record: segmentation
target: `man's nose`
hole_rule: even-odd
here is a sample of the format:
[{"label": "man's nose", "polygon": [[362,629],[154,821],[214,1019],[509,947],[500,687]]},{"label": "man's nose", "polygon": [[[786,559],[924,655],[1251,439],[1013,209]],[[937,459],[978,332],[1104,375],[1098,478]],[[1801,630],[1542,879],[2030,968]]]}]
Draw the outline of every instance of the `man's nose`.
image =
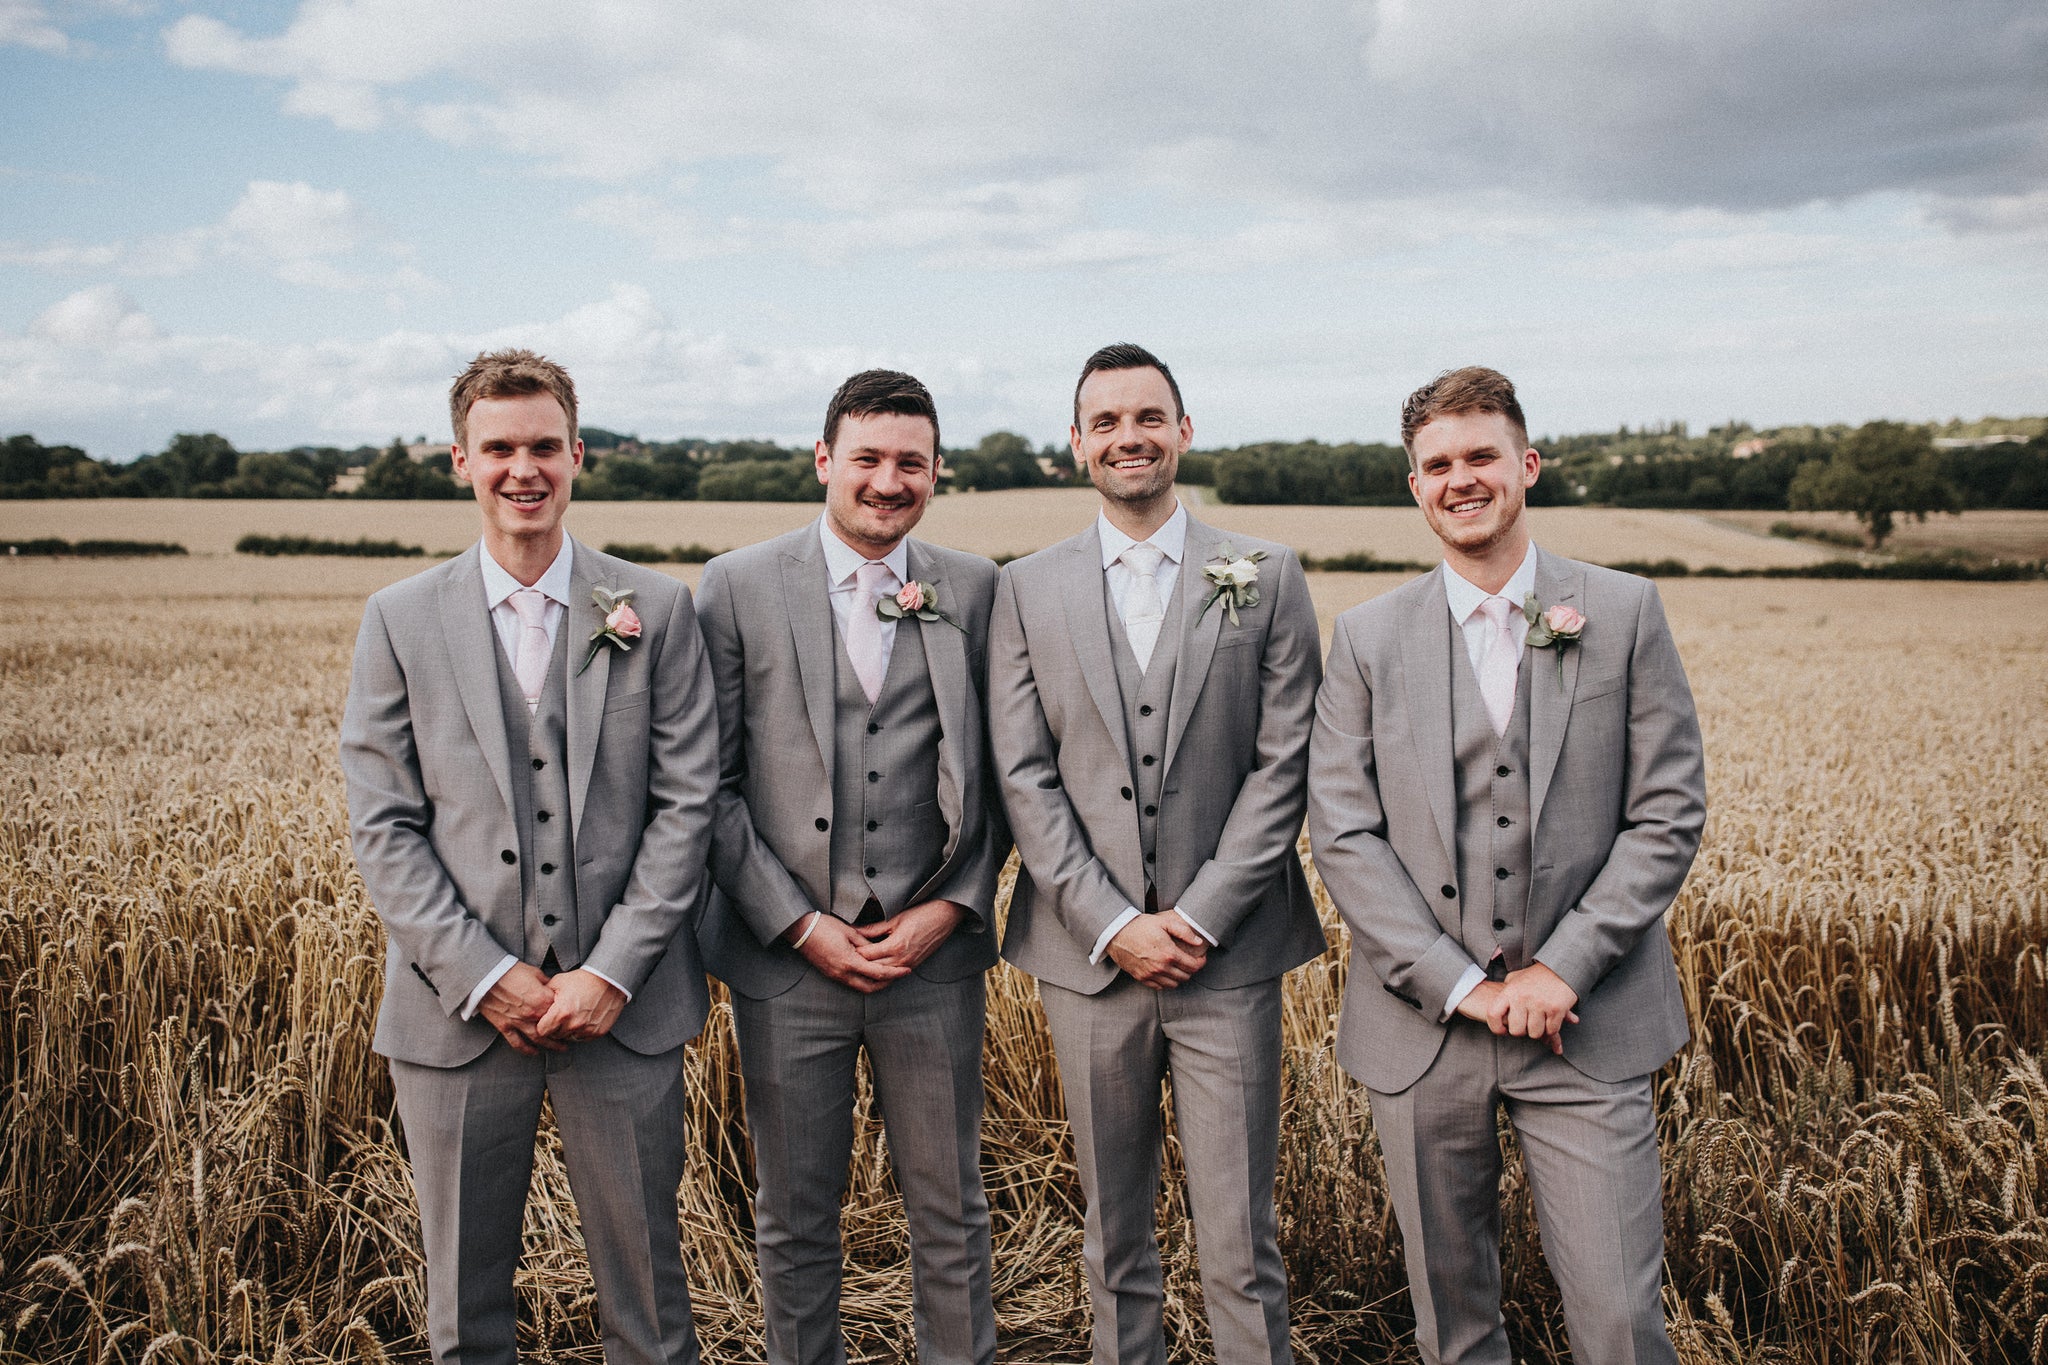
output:
[{"label": "man's nose", "polygon": [[893,496],[903,488],[903,477],[901,472],[892,462],[881,462],[870,479],[870,486],[873,491],[882,496]]}]

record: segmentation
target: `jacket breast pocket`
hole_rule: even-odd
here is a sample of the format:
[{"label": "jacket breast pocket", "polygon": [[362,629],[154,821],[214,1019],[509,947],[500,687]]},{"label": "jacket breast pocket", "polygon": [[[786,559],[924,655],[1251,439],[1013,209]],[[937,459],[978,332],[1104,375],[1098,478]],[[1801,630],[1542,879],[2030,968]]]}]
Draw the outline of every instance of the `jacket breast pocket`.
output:
[{"label": "jacket breast pocket", "polygon": [[1616,692],[1626,684],[1626,674],[1610,674],[1592,678],[1581,678],[1575,688],[1572,705],[1579,705]]},{"label": "jacket breast pocket", "polygon": [[1235,629],[1227,628],[1219,635],[1216,646],[1218,650],[1255,644],[1262,638],[1262,632],[1254,626]]},{"label": "jacket breast pocket", "polygon": [[650,688],[642,688],[607,697],[603,713],[608,715],[636,708],[644,708],[649,704]]}]

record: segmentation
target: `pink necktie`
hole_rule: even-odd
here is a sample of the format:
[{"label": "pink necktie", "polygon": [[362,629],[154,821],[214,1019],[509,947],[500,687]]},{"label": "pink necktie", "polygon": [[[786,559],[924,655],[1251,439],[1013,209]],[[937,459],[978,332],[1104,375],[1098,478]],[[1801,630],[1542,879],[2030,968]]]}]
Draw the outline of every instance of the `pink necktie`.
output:
[{"label": "pink necktie", "polygon": [[856,572],[856,587],[852,612],[847,625],[845,642],[849,658],[866,697],[872,704],[878,696],[884,673],[882,626],[877,610],[878,598],[892,586],[895,575],[885,563],[867,561]]},{"label": "pink necktie", "polygon": [[530,709],[536,706],[544,685],[551,651],[545,627],[547,595],[536,588],[522,588],[515,591],[509,599],[519,619],[519,631],[514,660],[515,676]]},{"label": "pink necktie", "polygon": [[1479,680],[1484,702],[1497,735],[1505,735],[1514,705],[1518,666],[1517,645],[1510,623],[1510,613],[1515,609],[1505,598],[1494,596],[1483,600],[1478,609],[1487,619],[1489,625],[1486,633],[1487,647],[1479,669]]}]

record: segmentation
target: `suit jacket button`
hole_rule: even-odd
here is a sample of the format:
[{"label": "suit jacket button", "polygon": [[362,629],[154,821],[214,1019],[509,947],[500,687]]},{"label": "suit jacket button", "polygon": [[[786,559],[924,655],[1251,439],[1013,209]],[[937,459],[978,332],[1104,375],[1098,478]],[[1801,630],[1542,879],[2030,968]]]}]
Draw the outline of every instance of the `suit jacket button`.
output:
[{"label": "suit jacket button", "polygon": [[1142,716],[1150,716],[1153,712],[1153,708],[1148,704],[1144,704],[1139,707],[1139,714]]},{"label": "suit jacket button", "polygon": [[1497,918],[1492,921],[1492,926],[1494,930],[1499,931],[1505,930],[1508,926],[1506,920]]},{"label": "suit jacket button", "polygon": [[1149,804],[1144,807],[1144,814],[1149,817],[1157,815],[1157,806]]},{"label": "suit jacket button", "polygon": [[1156,853],[1152,852],[1145,853],[1145,861],[1148,863],[1156,863]]},{"label": "suit jacket button", "polygon": [[866,822],[866,831],[873,832],[879,828],[879,822],[874,820],[870,820]]},{"label": "suit jacket button", "polygon": [[1132,789],[1126,786],[1119,789],[1123,800],[1131,800],[1133,796]]},{"label": "suit jacket button", "polygon": [[1510,818],[1503,815],[1497,818],[1497,826],[1504,828],[1509,827],[1512,823]]},{"label": "suit jacket button", "polygon": [[1449,899],[1454,899],[1457,893],[1455,887],[1446,883],[1440,888],[1440,892],[1443,897]]},{"label": "suit jacket button", "polygon": [[880,728],[878,724],[870,721],[867,725],[867,733],[872,734],[878,733]]},{"label": "suit jacket button", "polygon": [[1496,770],[1496,774],[1500,777],[1507,777],[1511,775],[1511,768],[1505,765],[1499,765]]},{"label": "suit jacket button", "polygon": [[545,760],[540,758],[535,758],[531,760],[532,769],[537,770],[542,770],[546,765]]},{"label": "suit jacket button", "polygon": [[829,820],[823,817],[819,817],[814,822],[817,830],[822,832],[828,830],[829,826]]},{"label": "suit jacket button", "polygon": [[509,865],[516,864],[517,856],[515,852],[509,849],[501,850],[501,861]]},{"label": "suit jacket button", "polygon": [[556,869],[555,865],[551,863],[542,863],[540,870],[543,875],[551,875]]},{"label": "suit jacket button", "polygon": [[1141,761],[1146,766],[1151,766],[1155,764],[1156,760],[1155,756],[1149,755],[1144,755]]},{"label": "suit jacket button", "polygon": [[1497,868],[1495,874],[1497,880],[1505,880],[1509,878],[1511,874],[1509,870],[1505,868]]},{"label": "suit jacket button", "polygon": [[552,914],[546,914],[542,916],[542,921],[544,925],[551,926],[558,922],[558,917]]},{"label": "suit jacket button", "polygon": [[551,817],[551,813],[545,810],[536,811],[536,819],[540,822],[547,822]]},{"label": "suit jacket button", "polygon": [[867,780],[871,783],[875,783],[879,782],[879,773],[875,771],[870,771],[867,775]]},{"label": "suit jacket button", "polygon": [[873,878],[878,875],[877,868],[870,866],[864,869],[864,875],[868,878]]}]

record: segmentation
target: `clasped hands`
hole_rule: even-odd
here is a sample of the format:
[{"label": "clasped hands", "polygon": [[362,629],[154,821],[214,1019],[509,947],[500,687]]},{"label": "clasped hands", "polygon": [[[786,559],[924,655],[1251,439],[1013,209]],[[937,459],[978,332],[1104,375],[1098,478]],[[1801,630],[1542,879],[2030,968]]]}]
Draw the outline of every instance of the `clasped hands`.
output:
[{"label": "clasped hands", "polygon": [[1578,1000],[1577,993],[1547,966],[1539,962],[1509,973],[1502,982],[1482,981],[1459,1002],[1456,1013],[1486,1024],[1495,1035],[1526,1037],[1545,1046],[1556,1055],[1563,1055],[1562,1026],[1580,1021],[1572,1008]]},{"label": "clasped hands", "polygon": [[800,954],[827,978],[863,993],[874,993],[906,975],[932,955],[968,914],[964,907],[946,900],[929,900],[871,925],[851,925],[831,914],[817,911],[799,918],[783,936],[793,946],[801,939]]},{"label": "clasped hands", "polygon": [[1210,944],[1175,910],[1156,913],[1141,913],[1120,928],[1107,946],[1106,953],[1122,970],[1141,983],[1159,991],[1180,986],[1205,966]]},{"label": "clasped hands", "polygon": [[533,965],[522,962],[514,965],[495,983],[476,1009],[516,1051],[532,1057],[546,1051],[564,1051],[570,1042],[590,1041],[608,1034],[626,1003],[626,994],[599,975],[580,969],[549,976]]}]

